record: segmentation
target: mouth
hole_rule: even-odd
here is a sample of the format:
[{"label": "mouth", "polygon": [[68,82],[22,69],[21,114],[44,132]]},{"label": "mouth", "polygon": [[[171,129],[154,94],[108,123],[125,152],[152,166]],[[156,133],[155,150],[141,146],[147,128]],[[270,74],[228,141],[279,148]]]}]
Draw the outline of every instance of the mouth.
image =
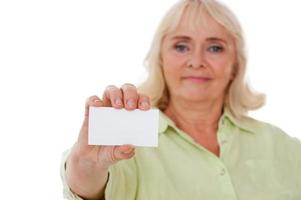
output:
[{"label": "mouth", "polygon": [[184,77],[181,79],[186,80],[198,83],[205,83],[211,80],[212,79],[208,77],[196,76],[188,76]]}]

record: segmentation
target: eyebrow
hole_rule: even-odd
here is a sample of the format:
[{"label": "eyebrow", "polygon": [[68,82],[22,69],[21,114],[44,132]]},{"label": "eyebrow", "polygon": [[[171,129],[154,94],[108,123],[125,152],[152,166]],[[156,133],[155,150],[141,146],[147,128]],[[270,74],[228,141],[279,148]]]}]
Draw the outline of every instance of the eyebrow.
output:
[{"label": "eyebrow", "polygon": [[[178,35],[173,37],[170,39],[175,40],[188,40],[188,41],[192,40],[191,37],[183,35]],[[226,44],[227,44],[227,41],[224,39],[217,37],[210,37],[205,39],[207,40],[205,41],[220,41]]]}]

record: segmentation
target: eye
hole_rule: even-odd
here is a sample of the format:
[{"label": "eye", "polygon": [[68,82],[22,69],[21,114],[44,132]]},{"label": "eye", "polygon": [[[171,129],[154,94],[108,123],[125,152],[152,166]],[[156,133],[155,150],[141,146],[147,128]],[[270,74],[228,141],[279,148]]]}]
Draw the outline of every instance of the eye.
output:
[{"label": "eye", "polygon": [[176,44],[174,47],[177,52],[183,53],[187,51],[189,51],[189,47],[187,45],[183,44]]},{"label": "eye", "polygon": [[223,52],[224,48],[222,46],[214,45],[212,47],[211,45],[208,49],[209,53],[210,52],[216,53]]}]

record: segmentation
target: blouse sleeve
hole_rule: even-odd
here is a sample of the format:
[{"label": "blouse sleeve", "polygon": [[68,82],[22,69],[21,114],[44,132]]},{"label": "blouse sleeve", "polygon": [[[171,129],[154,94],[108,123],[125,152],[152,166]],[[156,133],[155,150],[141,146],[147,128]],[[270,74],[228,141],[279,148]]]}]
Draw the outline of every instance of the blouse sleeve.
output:
[{"label": "blouse sleeve", "polygon": [[[301,142],[298,138],[290,136],[285,132],[279,128],[276,128],[277,133],[279,133],[278,144],[279,151],[278,154],[283,154],[283,157],[289,161],[283,164],[285,165],[286,170],[291,170],[292,176],[290,177],[291,181],[295,183],[293,187],[297,189],[299,191],[301,191]],[[289,166],[291,162],[292,166]]]},{"label": "blouse sleeve", "polygon": [[296,151],[297,157],[297,166],[296,164],[297,168],[296,173],[299,177],[298,180],[298,186],[297,186],[300,192],[301,190],[301,141],[297,139],[296,138],[296,142],[298,147]]},{"label": "blouse sleeve", "polygon": [[[132,200],[136,199],[137,183],[137,175],[135,159],[133,157],[132,159],[120,161],[111,167],[109,169],[109,178],[106,186],[105,193],[105,199],[109,200],[114,199],[123,199]],[[67,150],[63,155],[60,170],[61,177],[63,184],[63,194],[65,199],[72,200],[85,200],[76,194],[77,193],[72,192],[67,183],[66,178],[66,173],[65,169],[67,157],[69,156],[71,150]]]},{"label": "blouse sleeve", "polygon": [[60,173],[63,185],[63,195],[65,199],[72,200],[84,200],[76,194],[77,193],[72,192],[67,183],[66,176],[66,161],[70,153],[70,150],[68,150],[63,153],[60,169]]}]

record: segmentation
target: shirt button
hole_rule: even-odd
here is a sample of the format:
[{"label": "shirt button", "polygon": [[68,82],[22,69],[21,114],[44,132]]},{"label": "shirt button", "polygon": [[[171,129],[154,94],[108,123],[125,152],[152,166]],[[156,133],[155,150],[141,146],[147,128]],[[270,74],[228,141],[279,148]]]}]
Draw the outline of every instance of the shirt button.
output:
[{"label": "shirt button", "polygon": [[220,173],[221,176],[224,176],[226,172],[227,171],[223,168]]},{"label": "shirt button", "polygon": [[221,145],[225,145],[228,141],[226,140],[222,140],[221,143]]}]

